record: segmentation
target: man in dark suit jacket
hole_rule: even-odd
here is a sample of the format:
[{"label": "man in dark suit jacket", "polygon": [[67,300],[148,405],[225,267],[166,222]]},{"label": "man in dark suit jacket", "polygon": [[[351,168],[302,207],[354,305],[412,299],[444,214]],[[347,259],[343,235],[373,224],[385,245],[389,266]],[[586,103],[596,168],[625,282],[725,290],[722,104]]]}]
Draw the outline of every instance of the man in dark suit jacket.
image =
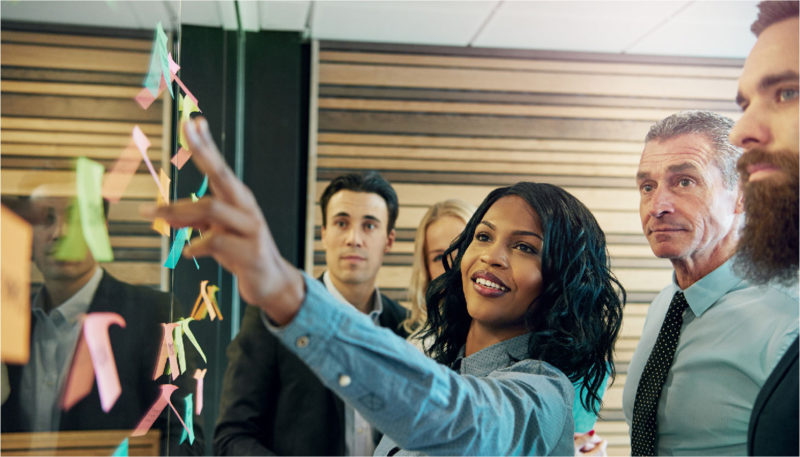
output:
[{"label": "man in dark suit jacket", "polygon": [[[185,373],[175,381],[163,377],[154,382],[152,376],[159,351],[163,332],[160,324],[170,322],[170,295],[144,287],[127,284],[118,280],[99,267],[90,251],[79,261],[60,261],[54,258],[55,246],[63,238],[69,200],[61,197],[42,197],[33,200],[33,259],[44,278],[44,285],[34,297],[31,336],[31,358],[26,366],[10,365],[8,369],[10,395],[2,407],[2,432],[134,429],[160,395],[159,384],[170,382],[180,387],[170,398],[178,410],[183,411],[183,397],[195,391],[193,378]],[[108,332],[121,386],[121,394],[107,413],[102,410],[96,381],[90,393],[67,411],[61,410],[58,405],[81,330],[78,318],[82,313],[111,312],[119,314],[125,321],[125,327],[110,325]],[[195,444],[178,445],[183,427],[175,417],[167,428],[167,416],[174,413],[167,406],[153,426],[162,432],[162,452],[167,452],[167,444],[171,454],[202,454],[202,430],[195,425]],[[194,355],[187,349],[188,371],[194,372]]]},{"label": "man in dark suit jacket", "polygon": [[[738,165],[743,181],[746,220],[738,250],[738,266],[749,280],[759,283],[778,281],[797,287],[798,267],[798,121],[798,1],[764,1],[759,4],[759,16],[750,28],[758,38],[746,61],[740,78],[737,100],[744,113],[731,132],[731,142],[745,149]],[[747,450],[750,455],[800,455],[798,416],[798,340],[795,339],[764,384],[755,401],[749,424]]]},{"label": "man in dark suit jacket", "polygon": [[[224,377],[220,413],[215,431],[214,450],[217,455],[371,455],[377,441],[375,433],[363,419],[323,385],[307,366],[288,350],[266,329],[263,317],[257,307],[247,307],[240,332],[228,348],[229,364]],[[406,337],[400,323],[406,318],[406,310],[376,289],[378,271],[395,238],[394,225],[397,217],[398,205],[395,191],[379,174],[372,172],[364,175],[352,174],[336,177],[326,188],[320,201],[323,216],[321,237],[325,248],[327,270],[319,279],[345,306],[353,306],[373,318],[373,322]]]}]

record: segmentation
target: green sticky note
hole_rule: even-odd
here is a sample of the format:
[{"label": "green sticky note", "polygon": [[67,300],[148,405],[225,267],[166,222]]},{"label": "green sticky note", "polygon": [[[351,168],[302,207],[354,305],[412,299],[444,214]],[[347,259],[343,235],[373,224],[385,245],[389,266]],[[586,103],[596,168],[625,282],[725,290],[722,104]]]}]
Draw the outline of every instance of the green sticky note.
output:
[{"label": "green sticky note", "polygon": [[188,435],[190,444],[193,444],[195,438],[194,434],[193,425],[193,394],[190,393],[184,398],[185,402],[185,413],[184,422],[186,426],[183,430],[181,438],[179,444],[181,444],[185,441]]},{"label": "green sticky note", "polygon": [[167,46],[168,40],[165,32],[160,21],[156,27],[156,40],[158,48],[159,61],[164,79],[167,83],[167,88],[172,98],[174,98],[171,81]]},{"label": "green sticky note", "polygon": [[107,262],[114,261],[104,214],[102,192],[102,182],[104,166],[85,157],[79,157],[77,164],[77,195],[82,231],[87,244],[95,260],[99,262]]},{"label": "green sticky note", "polygon": [[184,346],[183,341],[183,327],[180,325],[176,325],[173,331],[173,342],[179,365],[179,374],[185,373],[186,369],[186,363]]},{"label": "green sticky note", "polygon": [[88,248],[85,241],[80,218],[79,208],[77,202],[73,201],[69,207],[67,217],[67,228],[66,233],[59,241],[54,254],[55,259],[63,261],[80,261],[86,258]]}]

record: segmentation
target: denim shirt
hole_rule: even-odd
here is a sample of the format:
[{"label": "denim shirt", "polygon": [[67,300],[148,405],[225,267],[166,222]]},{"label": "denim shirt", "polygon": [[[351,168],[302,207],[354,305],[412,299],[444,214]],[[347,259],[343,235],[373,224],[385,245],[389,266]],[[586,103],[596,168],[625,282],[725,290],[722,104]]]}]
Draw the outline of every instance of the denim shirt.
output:
[{"label": "denim shirt", "polygon": [[369,318],[351,307],[338,303],[318,281],[305,275],[306,297],[293,321],[280,329],[271,326],[263,313],[265,325],[311,368],[327,387],[332,390],[401,448],[426,454],[445,455],[573,455],[573,425],[571,406],[574,393],[572,384],[564,374],[547,363],[524,358],[528,335],[523,335],[490,347],[462,359],[457,372],[430,359],[409,343],[388,330],[375,326]]}]

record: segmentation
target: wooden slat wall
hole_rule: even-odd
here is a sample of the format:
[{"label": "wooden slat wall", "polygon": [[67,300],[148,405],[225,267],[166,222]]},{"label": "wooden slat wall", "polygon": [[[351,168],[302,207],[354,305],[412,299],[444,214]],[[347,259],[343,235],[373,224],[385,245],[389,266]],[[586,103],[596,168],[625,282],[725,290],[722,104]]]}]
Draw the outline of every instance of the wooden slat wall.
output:
[{"label": "wooden slat wall", "polygon": [[[4,26],[0,36],[1,75],[0,122],[2,196],[28,196],[39,184],[74,181],[74,158],[85,156],[104,164],[108,170],[129,142],[133,126],[138,124],[150,140],[149,158],[157,170],[165,158],[170,129],[162,97],[145,111],[133,99],[140,89],[144,75],[148,68],[152,41],[149,37],[139,39],[69,33],[47,33],[18,30]],[[109,228],[115,261],[105,265],[111,273],[128,282],[158,287],[162,285],[160,262],[163,248],[162,239],[138,213],[138,204],[156,200],[157,188],[143,163],[119,203],[110,206]],[[32,279],[34,285],[41,283],[41,274],[34,268]]]},{"label": "wooden slat wall", "polygon": [[[629,455],[628,431],[620,406],[627,367],[640,335],[649,302],[671,278],[671,264],[653,256],[641,231],[634,177],[645,134],[652,123],[682,109],[710,109],[732,117],[739,117],[733,99],[742,62],[737,60],[654,58],[577,54],[324,42],[319,45],[316,123],[316,201],[331,178],[348,171],[377,170],[393,183],[401,204],[398,222],[398,241],[379,274],[379,285],[389,295],[404,301],[410,277],[414,230],[429,204],[448,198],[461,198],[477,205],[492,188],[525,179],[560,185],[583,201],[593,212],[608,236],[613,269],[629,293],[622,334],[616,346],[618,377],[607,393],[597,432],[609,440],[609,455]],[[314,269],[317,274],[324,268],[324,254],[319,238],[321,215],[317,202],[315,216]]]}]

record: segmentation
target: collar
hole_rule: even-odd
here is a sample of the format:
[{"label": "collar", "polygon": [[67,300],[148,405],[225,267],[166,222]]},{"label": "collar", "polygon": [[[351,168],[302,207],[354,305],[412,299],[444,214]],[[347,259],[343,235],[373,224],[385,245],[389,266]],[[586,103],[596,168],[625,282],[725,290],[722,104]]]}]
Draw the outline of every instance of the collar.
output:
[{"label": "collar", "polygon": [[[87,283],[79,290],[62,304],[49,312],[51,316],[59,315],[63,316],[64,320],[72,324],[76,322],[79,316],[87,312],[104,274],[103,269],[97,266],[93,275]],[[43,285],[34,299],[32,310],[36,314],[43,317],[45,315],[44,308],[45,301],[50,299]]]},{"label": "collar", "polygon": [[462,347],[460,354],[454,363],[454,366],[460,374],[466,374],[480,377],[484,377],[495,370],[509,366],[515,362],[529,358],[528,351],[528,345],[531,334],[527,333],[498,343],[483,349],[473,354],[468,357],[464,357],[465,347]]},{"label": "collar", "polygon": [[[336,288],[330,278],[329,272],[326,270],[322,276],[323,283],[330,294],[334,296],[339,302],[349,304],[356,307],[346,299]],[[367,314],[372,320],[377,322],[377,320],[380,316],[383,310],[383,306],[380,291],[376,286],[373,296],[372,310]]]},{"label": "collar", "polygon": [[[699,280],[683,291],[685,297],[691,309],[695,316],[699,317],[723,296],[741,284],[744,280],[734,272],[733,267],[735,256],[733,256],[717,268]],[[679,290],[674,272],[673,273],[673,293]]]}]

